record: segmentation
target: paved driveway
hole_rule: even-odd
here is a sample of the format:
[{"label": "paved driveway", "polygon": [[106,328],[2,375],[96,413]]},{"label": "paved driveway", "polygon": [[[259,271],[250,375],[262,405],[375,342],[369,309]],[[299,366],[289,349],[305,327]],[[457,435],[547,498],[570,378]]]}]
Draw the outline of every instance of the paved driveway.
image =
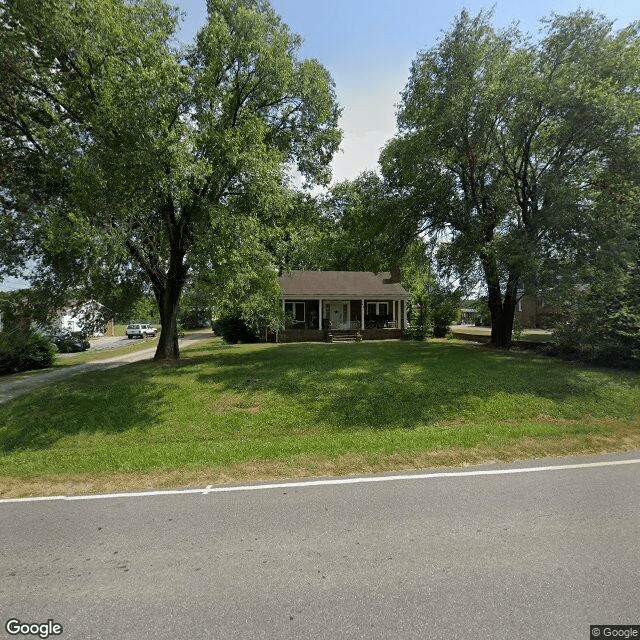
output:
[{"label": "paved driveway", "polygon": [[[0,404],[14,398],[62,379],[90,371],[107,369],[138,361],[151,359],[155,353],[158,341],[149,341],[149,348],[134,352],[110,357],[106,353],[104,359],[95,360],[91,362],[67,367],[63,369],[32,374],[23,379],[0,382]],[[179,341],[180,349],[197,343],[210,340],[214,337],[212,331],[203,331],[187,335]],[[127,338],[100,338],[100,340],[122,340],[124,345],[130,342]],[[104,349],[109,348],[106,341]]]}]

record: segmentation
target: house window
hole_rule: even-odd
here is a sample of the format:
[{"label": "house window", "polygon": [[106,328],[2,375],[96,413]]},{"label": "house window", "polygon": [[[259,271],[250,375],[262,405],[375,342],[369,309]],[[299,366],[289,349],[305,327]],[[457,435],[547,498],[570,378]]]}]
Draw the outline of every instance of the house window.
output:
[{"label": "house window", "polygon": [[379,302],[381,303],[367,303],[367,315],[373,316],[376,315],[388,315],[388,303],[384,302],[385,303]]},{"label": "house window", "polygon": [[289,314],[294,322],[305,322],[305,302],[285,302],[284,307],[285,314]]}]

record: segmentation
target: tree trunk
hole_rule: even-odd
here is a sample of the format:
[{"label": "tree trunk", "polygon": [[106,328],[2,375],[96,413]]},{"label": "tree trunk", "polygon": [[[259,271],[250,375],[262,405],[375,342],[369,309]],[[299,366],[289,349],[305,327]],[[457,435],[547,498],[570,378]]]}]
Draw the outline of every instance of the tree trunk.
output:
[{"label": "tree trunk", "polygon": [[493,257],[487,257],[482,260],[488,291],[488,304],[491,316],[491,346],[508,350],[511,345],[515,311],[517,299],[518,274],[513,271],[509,272],[504,299],[501,291],[497,265]]},{"label": "tree trunk", "polygon": [[161,329],[157,349],[154,358],[156,360],[178,360],[180,355],[179,350],[177,326],[177,316],[179,305],[181,287],[177,289],[168,286],[162,293],[158,302],[161,320]]},{"label": "tree trunk", "polygon": [[500,313],[494,318],[492,313],[491,342],[491,346],[504,349],[510,349],[512,338],[512,334],[514,317],[514,309],[504,309],[504,304]]},{"label": "tree trunk", "polygon": [[170,257],[169,270],[163,281],[164,286],[154,285],[154,291],[160,314],[161,322],[161,330],[154,360],[167,361],[174,361],[180,358],[178,339],[177,318],[181,293],[186,280],[188,270],[184,263],[184,250],[179,243],[172,243]]}]

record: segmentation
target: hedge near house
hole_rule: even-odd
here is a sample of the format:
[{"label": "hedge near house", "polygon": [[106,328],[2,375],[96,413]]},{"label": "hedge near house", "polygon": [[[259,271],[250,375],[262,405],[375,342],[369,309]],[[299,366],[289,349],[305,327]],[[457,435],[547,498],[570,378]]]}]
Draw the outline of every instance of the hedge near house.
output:
[{"label": "hedge near house", "polygon": [[220,317],[214,324],[214,329],[215,333],[223,338],[228,344],[237,344],[238,342],[249,343],[259,342],[259,338],[251,328],[247,324],[240,315],[226,314]]}]

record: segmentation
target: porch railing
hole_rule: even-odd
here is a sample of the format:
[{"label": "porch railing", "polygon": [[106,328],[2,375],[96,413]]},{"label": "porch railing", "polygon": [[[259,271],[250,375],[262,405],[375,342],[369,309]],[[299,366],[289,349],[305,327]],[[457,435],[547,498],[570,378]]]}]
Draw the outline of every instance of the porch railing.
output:
[{"label": "porch railing", "polygon": [[[365,329],[382,328],[387,328],[394,329],[398,327],[398,321],[379,317],[365,317]],[[322,330],[361,330],[361,321],[359,320],[346,322],[333,326],[335,324],[325,319],[322,324]],[[290,328],[296,330],[317,330],[319,327],[317,322],[312,322],[294,321]]]}]

